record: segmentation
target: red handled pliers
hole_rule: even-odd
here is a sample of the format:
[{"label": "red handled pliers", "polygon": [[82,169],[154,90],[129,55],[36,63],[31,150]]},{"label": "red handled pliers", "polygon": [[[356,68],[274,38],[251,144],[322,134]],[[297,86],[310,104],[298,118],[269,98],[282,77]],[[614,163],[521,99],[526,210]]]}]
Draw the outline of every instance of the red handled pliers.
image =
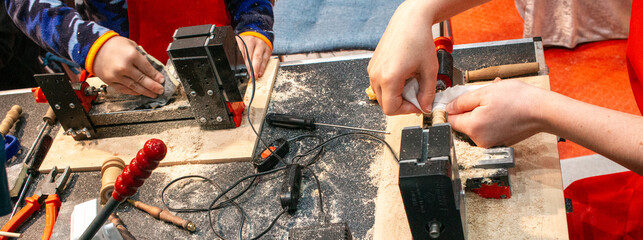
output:
[{"label": "red handled pliers", "polygon": [[[42,180],[40,182],[33,196],[25,198],[26,205],[4,225],[0,231],[13,232],[27,219],[35,212],[40,209],[43,202],[45,203],[46,213],[46,223],[42,238],[43,239],[50,239],[57,217],[61,202],[58,193],[62,191],[71,173],[70,167],[66,167],[66,168],[60,177],[56,180],[57,168],[53,167],[48,175]],[[0,240],[5,240],[9,237],[0,237]]]}]

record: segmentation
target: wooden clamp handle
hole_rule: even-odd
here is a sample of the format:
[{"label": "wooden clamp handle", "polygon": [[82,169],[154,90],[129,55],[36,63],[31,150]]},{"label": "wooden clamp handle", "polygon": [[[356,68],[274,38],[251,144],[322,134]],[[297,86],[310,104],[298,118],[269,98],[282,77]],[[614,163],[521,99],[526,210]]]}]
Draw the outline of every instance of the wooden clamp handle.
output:
[{"label": "wooden clamp handle", "polygon": [[53,125],[56,120],[56,117],[54,112],[52,108],[50,107],[49,106],[47,113],[43,117],[43,121],[47,122],[47,124]]},{"label": "wooden clamp handle", "polygon": [[111,158],[107,159],[103,162],[101,169],[101,177],[100,200],[101,204],[105,204],[111,196],[114,189],[114,185],[118,176],[121,174],[126,165],[124,161],[120,158],[116,157]]},{"label": "wooden clamp handle", "polygon": [[190,221],[186,220],[174,215],[167,210],[163,210],[157,207],[148,205],[138,201],[131,199],[126,200],[134,206],[148,213],[155,218],[159,219],[163,221],[171,223],[181,227],[191,232],[196,231],[196,226]]},{"label": "wooden clamp handle", "polygon": [[1,123],[0,124],[0,132],[2,135],[6,135],[13,126],[19,117],[20,118],[22,112],[22,108],[18,105],[14,105],[7,113],[5,117]]},{"label": "wooden clamp handle", "polygon": [[539,71],[539,63],[535,62],[531,62],[529,63],[524,63],[504,65],[489,67],[477,70],[466,71],[465,76],[465,82],[469,82],[473,81],[494,79],[497,77],[504,78],[522,75],[526,74],[535,73]]}]

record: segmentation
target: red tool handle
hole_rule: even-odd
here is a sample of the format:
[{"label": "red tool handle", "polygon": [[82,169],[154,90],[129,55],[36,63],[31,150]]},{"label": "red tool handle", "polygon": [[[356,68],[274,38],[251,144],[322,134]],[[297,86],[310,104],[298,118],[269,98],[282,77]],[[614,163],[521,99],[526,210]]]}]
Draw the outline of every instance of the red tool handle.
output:
[{"label": "red tool handle", "polygon": [[151,139],[146,142],[144,146],[137,154],[135,158],[131,161],[130,165],[126,166],[121,174],[116,180],[112,196],[116,201],[121,202],[127,198],[135,194],[138,188],[144,183],[145,179],[149,177],[152,172],[158,165],[161,160],[166,156],[167,148],[163,141],[156,139]]},{"label": "red tool handle", "polygon": [[46,213],[46,223],[44,231],[41,240],[49,240],[51,237],[55,223],[56,223],[58,212],[60,208],[61,204],[61,201],[57,194],[52,194],[54,195],[49,195],[45,201]]},{"label": "red tool handle", "polygon": [[[13,217],[4,225],[0,231],[9,232],[13,232],[28,218],[36,211],[40,209],[41,205],[38,201],[39,197],[38,195],[33,195],[33,196],[25,198],[26,205]],[[7,240],[9,237],[0,237],[0,240]]]}]

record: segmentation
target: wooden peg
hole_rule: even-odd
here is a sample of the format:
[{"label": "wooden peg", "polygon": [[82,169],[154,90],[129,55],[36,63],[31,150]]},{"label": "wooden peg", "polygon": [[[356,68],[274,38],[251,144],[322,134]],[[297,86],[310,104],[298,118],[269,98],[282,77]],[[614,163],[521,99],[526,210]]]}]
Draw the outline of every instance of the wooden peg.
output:
[{"label": "wooden peg", "polygon": [[446,118],[446,114],[445,110],[440,110],[434,109],[432,112],[432,125],[443,123],[445,123],[447,122]]},{"label": "wooden peg", "polygon": [[18,119],[19,118],[20,118],[22,112],[22,108],[18,105],[14,105],[7,113],[5,117],[1,123],[0,124],[0,132],[2,135],[6,135],[13,126]]},{"label": "wooden peg", "polygon": [[117,178],[121,173],[125,167],[125,162],[121,159],[117,157],[111,157],[113,158],[106,159],[103,163],[101,169],[101,181],[100,198],[101,204],[105,204],[111,197],[114,187],[115,182]]}]

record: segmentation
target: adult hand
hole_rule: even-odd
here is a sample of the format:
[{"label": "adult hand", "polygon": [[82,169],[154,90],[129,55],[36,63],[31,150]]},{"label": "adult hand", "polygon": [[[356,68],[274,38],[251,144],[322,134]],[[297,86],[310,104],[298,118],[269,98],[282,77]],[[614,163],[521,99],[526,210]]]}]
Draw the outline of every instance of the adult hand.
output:
[{"label": "adult hand", "polygon": [[541,103],[551,92],[514,80],[506,80],[497,82],[474,91],[464,94],[447,105],[445,110],[448,114],[448,122],[452,125],[453,129],[466,134],[479,146],[485,148],[502,145],[508,146],[516,143],[544,130],[544,125],[541,121],[542,117]]},{"label": "adult hand", "polygon": [[93,70],[95,75],[107,84],[113,87],[118,91],[126,94],[137,95],[144,95],[151,98],[155,98],[164,92],[163,83],[164,79],[161,73],[156,70],[141,53],[136,50],[137,44],[126,38],[118,36],[108,39],[100,49],[95,57]]},{"label": "adult hand", "polygon": [[371,86],[376,95],[384,113],[388,115],[394,115],[410,113],[418,113],[422,112],[412,104],[402,98],[402,93],[406,79],[414,77],[418,80],[419,87],[418,102],[425,112],[430,112],[435,92],[438,63],[432,33],[433,16],[429,8],[425,7],[423,1],[405,1],[397,9],[391,19],[368,65],[368,70]]},{"label": "adult hand", "polygon": [[[250,69],[248,61],[246,55],[246,51],[245,47],[247,46],[247,50],[250,55],[250,58],[256,78],[262,77],[272,52],[268,44],[261,39],[257,37],[245,35],[246,36],[241,36],[243,42],[238,38],[236,38],[239,48],[243,56],[244,61],[247,69],[248,69],[248,76],[250,76]],[[246,45],[244,46],[243,41]]]}]

